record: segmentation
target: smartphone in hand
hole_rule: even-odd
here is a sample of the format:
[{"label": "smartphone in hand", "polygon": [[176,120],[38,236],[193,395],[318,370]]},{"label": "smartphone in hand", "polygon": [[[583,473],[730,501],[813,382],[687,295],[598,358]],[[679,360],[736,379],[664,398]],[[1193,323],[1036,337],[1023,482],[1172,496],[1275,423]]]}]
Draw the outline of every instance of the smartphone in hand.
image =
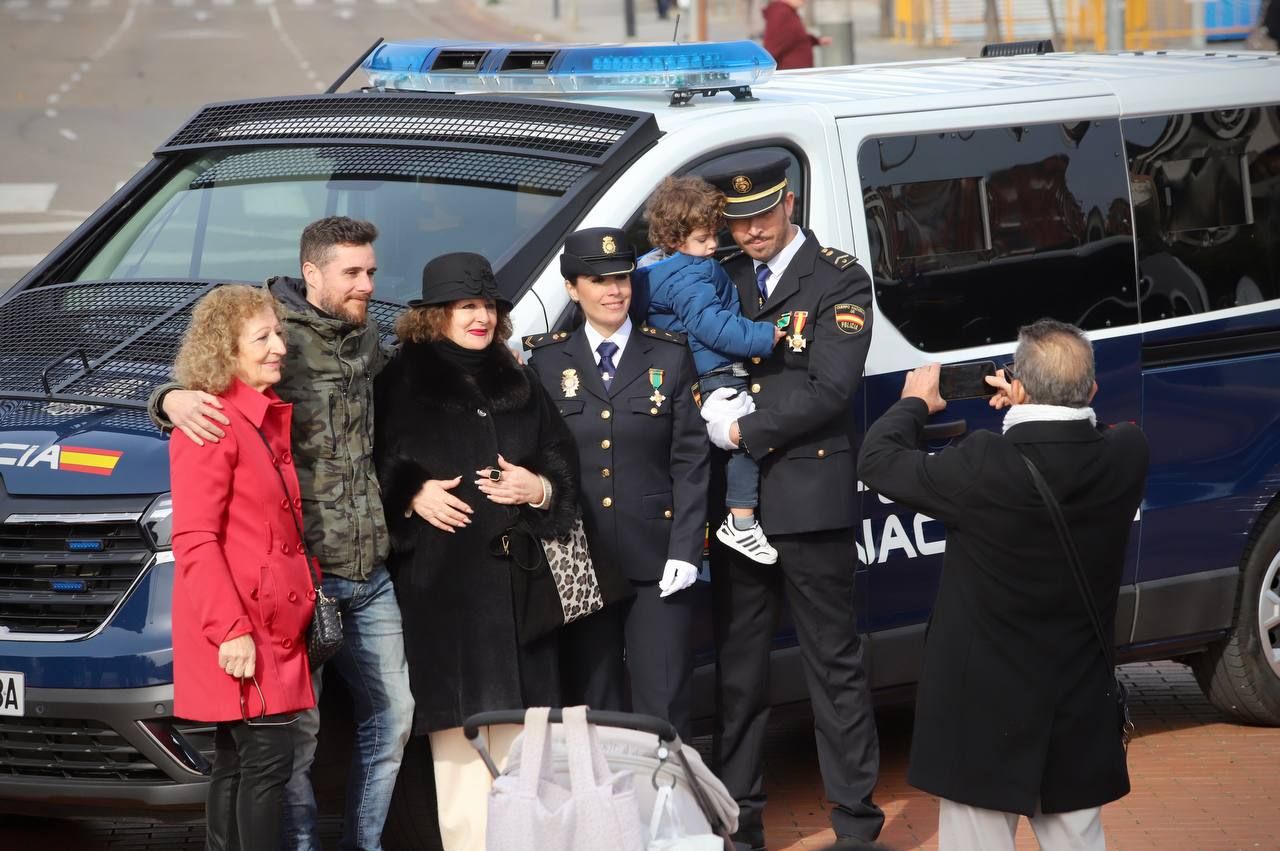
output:
[{"label": "smartphone in hand", "polygon": [[942,365],[940,373],[940,394],[944,400],[950,401],[991,396],[996,390],[985,381],[985,377],[996,374],[996,365],[992,360],[966,363]]}]

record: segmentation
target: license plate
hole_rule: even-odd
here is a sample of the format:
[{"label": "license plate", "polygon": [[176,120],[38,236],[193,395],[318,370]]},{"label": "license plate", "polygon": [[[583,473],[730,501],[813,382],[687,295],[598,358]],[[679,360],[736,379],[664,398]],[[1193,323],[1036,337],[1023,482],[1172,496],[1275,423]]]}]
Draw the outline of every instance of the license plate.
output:
[{"label": "license plate", "polygon": [[0,672],[0,716],[23,716],[25,711],[25,687],[24,683],[25,675],[20,672]]}]

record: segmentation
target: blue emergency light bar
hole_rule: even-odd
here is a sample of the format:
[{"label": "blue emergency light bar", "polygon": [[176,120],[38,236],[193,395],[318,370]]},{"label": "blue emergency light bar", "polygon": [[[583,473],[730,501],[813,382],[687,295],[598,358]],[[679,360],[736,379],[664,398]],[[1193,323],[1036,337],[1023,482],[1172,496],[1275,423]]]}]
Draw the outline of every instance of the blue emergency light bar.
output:
[{"label": "blue emergency light bar", "polygon": [[751,86],[770,79],[777,63],[760,45],[750,41],[655,44],[519,44],[426,40],[382,43],[361,65],[374,88],[445,92],[526,94],[535,93],[582,94],[605,92],[720,90]]}]

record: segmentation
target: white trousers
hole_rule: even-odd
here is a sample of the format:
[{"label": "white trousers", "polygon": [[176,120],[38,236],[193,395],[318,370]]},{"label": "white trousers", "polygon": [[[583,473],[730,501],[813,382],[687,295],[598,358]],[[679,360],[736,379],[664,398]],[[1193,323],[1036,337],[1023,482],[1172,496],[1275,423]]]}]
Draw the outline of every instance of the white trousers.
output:
[{"label": "white trousers", "polygon": [[[467,740],[461,727],[429,733],[436,789],[440,833],[445,851],[484,851],[487,819],[487,797],[493,780],[479,754]],[[488,744],[488,751],[500,771],[505,767],[512,742],[522,729],[522,725],[497,725],[482,728],[482,733]]]},{"label": "white trousers", "polygon": [[[1018,814],[979,808],[940,798],[939,831],[939,851],[1014,851],[1016,830],[1020,818]],[[1101,821],[1101,807],[1062,813],[1042,814],[1037,804],[1036,812],[1030,819],[1031,826],[1042,851],[1105,851],[1106,844]]]}]

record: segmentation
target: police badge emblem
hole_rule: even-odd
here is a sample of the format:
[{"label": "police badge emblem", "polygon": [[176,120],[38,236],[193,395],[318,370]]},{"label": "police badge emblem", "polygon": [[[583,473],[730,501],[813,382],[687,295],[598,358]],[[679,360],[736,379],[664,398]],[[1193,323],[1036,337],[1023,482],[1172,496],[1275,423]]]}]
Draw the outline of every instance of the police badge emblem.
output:
[{"label": "police badge emblem", "polygon": [[734,177],[731,183],[732,187],[737,193],[742,194],[749,192],[752,187],[752,183],[749,178],[744,175],[739,175]]},{"label": "police badge emblem", "polygon": [[575,398],[580,386],[580,380],[576,369],[570,368],[562,371],[561,385],[561,389],[565,398]]},{"label": "police badge emblem", "polygon": [[604,254],[609,255],[616,253],[617,249],[616,243],[612,235],[605,235],[602,240],[601,245],[601,249]]}]

